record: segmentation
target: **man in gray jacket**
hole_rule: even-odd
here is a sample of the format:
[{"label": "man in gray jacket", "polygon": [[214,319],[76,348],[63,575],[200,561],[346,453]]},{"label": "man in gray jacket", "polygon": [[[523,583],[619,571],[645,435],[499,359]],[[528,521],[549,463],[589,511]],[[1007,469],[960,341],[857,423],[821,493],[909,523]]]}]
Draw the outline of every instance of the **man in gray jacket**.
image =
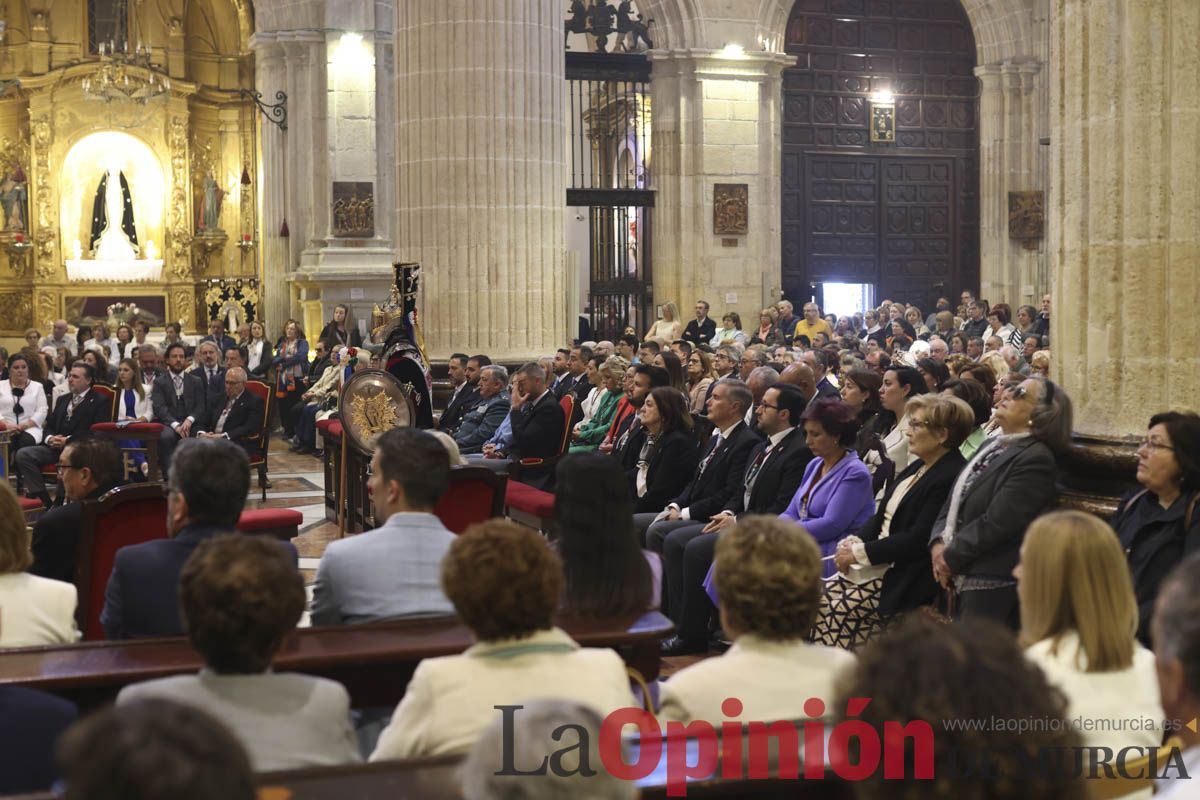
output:
[{"label": "man in gray jacket", "polygon": [[508,372],[503,366],[491,365],[482,368],[478,386],[479,402],[466,412],[454,438],[462,454],[477,454],[482,452],[482,447],[492,436],[510,412],[510,395],[505,391],[508,381]]},{"label": "man in gray jacket", "polygon": [[352,624],[420,615],[451,615],[455,611],[440,587],[440,563],[455,537],[432,512],[449,483],[450,464],[447,450],[431,433],[415,428],[394,428],[381,435],[372,460],[369,486],[378,518],[386,520],[381,527],[356,536],[331,542],[322,557],[316,576],[311,611],[312,625]]}]

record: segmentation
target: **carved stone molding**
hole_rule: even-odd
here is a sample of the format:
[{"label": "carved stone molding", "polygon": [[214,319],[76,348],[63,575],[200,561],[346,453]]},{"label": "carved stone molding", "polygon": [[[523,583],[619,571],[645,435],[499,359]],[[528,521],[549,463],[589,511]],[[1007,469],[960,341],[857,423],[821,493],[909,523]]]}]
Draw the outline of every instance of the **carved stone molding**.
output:
[{"label": "carved stone molding", "polygon": [[29,302],[28,292],[17,290],[0,292],[0,319],[5,320],[3,327],[10,330],[23,330],[33,325],[33,308]]}]

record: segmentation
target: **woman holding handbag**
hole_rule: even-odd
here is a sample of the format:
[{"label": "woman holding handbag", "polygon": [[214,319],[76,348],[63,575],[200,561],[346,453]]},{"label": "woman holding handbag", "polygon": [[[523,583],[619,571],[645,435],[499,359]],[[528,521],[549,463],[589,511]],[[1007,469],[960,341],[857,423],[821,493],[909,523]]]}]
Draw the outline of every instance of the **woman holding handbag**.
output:
[{"label": "woman holding handbag", "polygon": [[839,574],[827,581],[820,613],[814,629],[815,641],[853,650],[892,618],[910,610],[934,602],[939,590],[931,572],[926,545],[937,514],[966,462],[957,448],[972,430],[975,416],[966,403],[954,397],[925,394],[912,398],[907,405],[909,450],[914,459],[889,485],[874,516],[856,534],[839,541],[834,559]]},{"label": "woman holding handbag", "polygon": [[284,327],[284,334],[277,343],[272,364],[276,369],[276,396],[279,400],[279,417],[285,439],[290,439],[294,437],[293,410],[301,395],[301,383],[308,365],[308,343],[300,325],[295,319],[288,319]]}]

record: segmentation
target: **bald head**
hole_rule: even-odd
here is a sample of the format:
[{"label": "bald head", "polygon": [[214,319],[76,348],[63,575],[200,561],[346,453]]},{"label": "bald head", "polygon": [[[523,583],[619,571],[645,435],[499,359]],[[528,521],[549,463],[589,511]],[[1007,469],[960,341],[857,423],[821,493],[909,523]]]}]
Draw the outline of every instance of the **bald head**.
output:
[{"label": "bald head", "polygon": [[802,393],[806,401],[810,401],[816,393],[816,380],[812,370],[808,365],[801,363],[795,363],[786,367],[780,377],[780,382],[796,386]]},{"label": "bald head", "polygon": [[763,366],[754,368],[750,373],[746,382],[752,394],[755,406],[760,404],[767,389],[780,381],[780,374],[770,367]]},{"label": "bald head", "polygon": [[227,396],[230,400],[237,398],[243,391],[247,382],[247,373],[242,367],[235,367],[230,369],[226,370],[224,379]]}]

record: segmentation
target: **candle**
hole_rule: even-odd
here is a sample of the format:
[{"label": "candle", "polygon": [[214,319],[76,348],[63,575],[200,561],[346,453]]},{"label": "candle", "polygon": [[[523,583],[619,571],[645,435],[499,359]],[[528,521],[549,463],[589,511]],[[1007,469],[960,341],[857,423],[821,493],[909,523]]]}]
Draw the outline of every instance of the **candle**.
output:
[{"label": "candle", "polygon": [[23,243],[25,239],[24,234],[18,231],[14,236],[14,240],[18,243]]},{"label": "candle", "polygon": [[242,241],[245,242],[250,242],[252,237],[250,233],[246,233],[242,235]]}]

